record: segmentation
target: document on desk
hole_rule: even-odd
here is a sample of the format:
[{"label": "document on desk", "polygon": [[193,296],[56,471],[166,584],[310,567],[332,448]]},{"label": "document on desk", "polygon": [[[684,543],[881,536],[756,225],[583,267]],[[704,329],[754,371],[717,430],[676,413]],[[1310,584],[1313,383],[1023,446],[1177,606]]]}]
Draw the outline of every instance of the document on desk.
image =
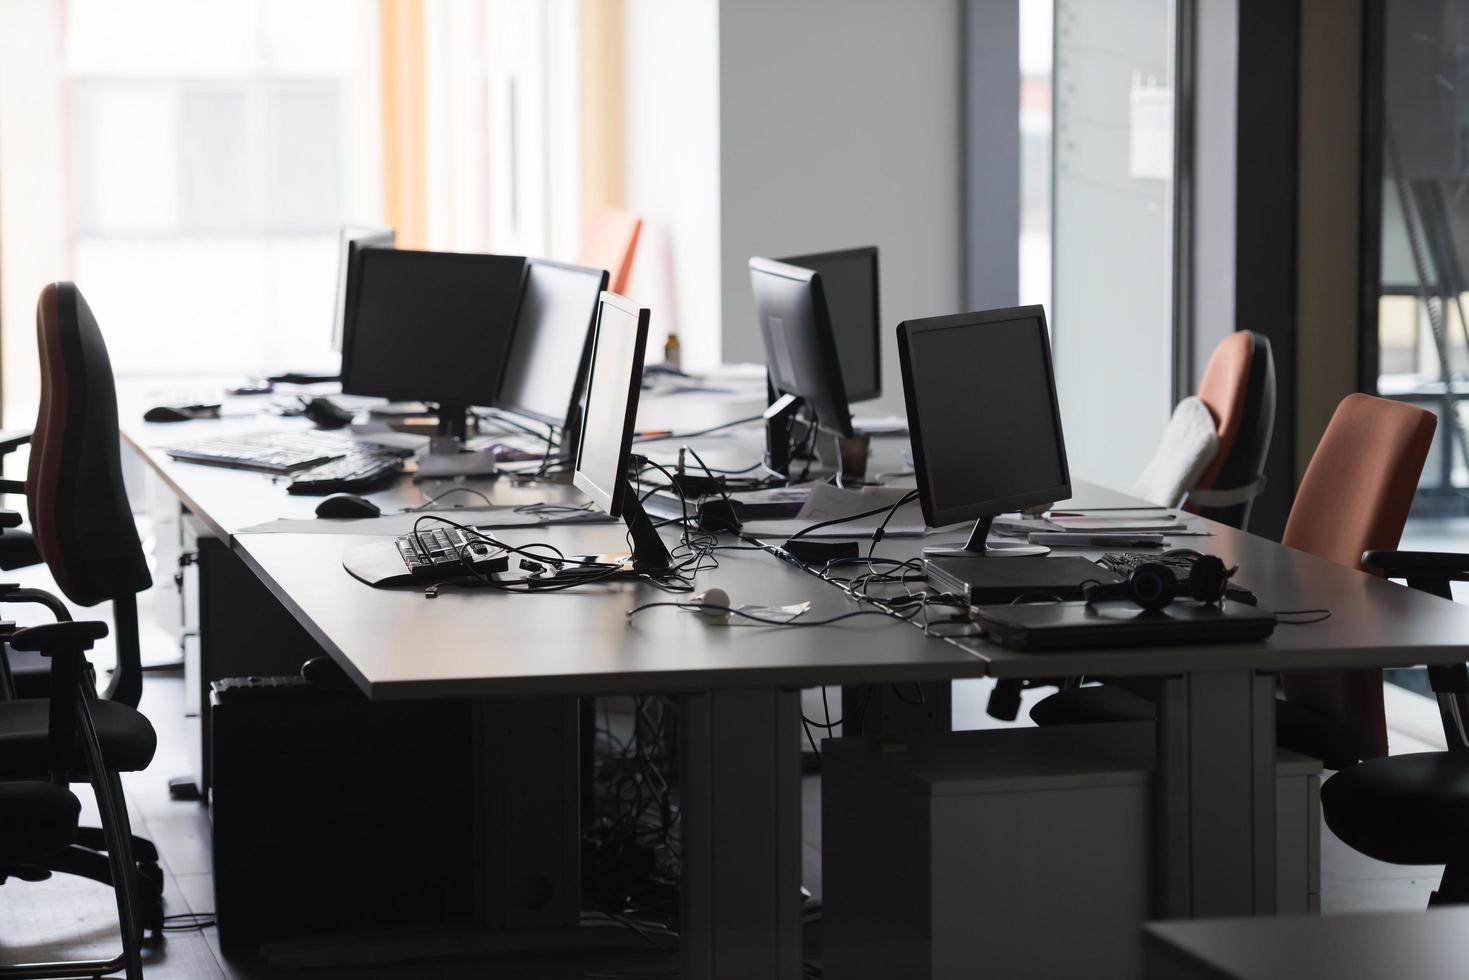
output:
[{"label": "document on desk", "polygon": [[[889,508],[911,490],[907,488],[871,487],[856,491],[842,489],[826,484],[816,484],[796,517],[782,520],[764,520],[745,522],[743,532],[759,537],[786,538],[811,525],[867,512],[880,508]],[[916,498],[900,506],[885,526],[885,535],[913,537],[943,531],[948,529],[930,529],[925,525],[919,502]],[[870,536],[887,516],[884,511],[867,517],[857,518],[810,532],[811,537],[853,537]]]},{"label": "document on desk", "polygon": [[996,534],[1023,537],[1035,532],[1075,532],[1091,534],[1118,534],[1159,533],[1171,536],[1207,536],[1213,533],[1196,515],[1172,511],[1164,512],[1140,510],[1131,512],[1111,511],[1101,513],[1065,512],[1053,512],[1041,517],[1029,517],[1018,515],[1008,515],[995,520],[993,530]]},{"label": "document on desk", "polygon": [[[412,532],[422,518],[441,517],[459,524],[481,528],[528,528],[564,524],[610,523],[614,520],[599,511],[555,508],[528,510],[519,507],[497,506],[493,507],[467,507],[444,510],[412,511],[361,519],[281,518],[242,529],[239,533],[298,533],[387,536],[395,537]],[[421,528],[446,527],[443,523],[425,521]]]}]

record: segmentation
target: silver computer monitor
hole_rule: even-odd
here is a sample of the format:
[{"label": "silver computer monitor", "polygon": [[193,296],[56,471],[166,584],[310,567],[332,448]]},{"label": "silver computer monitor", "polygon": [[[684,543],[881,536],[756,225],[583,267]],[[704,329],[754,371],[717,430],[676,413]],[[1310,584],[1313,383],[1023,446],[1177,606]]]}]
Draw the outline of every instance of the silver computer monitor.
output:
[{"label": "silver computer monitor", "polygon": [[339,257],[331,341],[333,350],[341,352],[345,327],[349,317],[349,309],[356,272],[356,257],[363,248],[395,248],[395,231],[391,228],[380,226],[346,226],[339,231]]},{"label": "silver computer monitor", "polygon": [[[598,312],[599,299],[609,280],[606,270],[532,258],[527,264],[527,271],[503,379],[495,406],[557,427],[566,427],[578,413],[586,354]],[[567,432],[573,443],[576,433]]]},{"label": "silver computer monitor", "polygon": [[804,255],[780,259],[786,264],[812,270],[821,277],[848,403],[878,398],[882,395],[878,250],[874,245],[837,251]]}]

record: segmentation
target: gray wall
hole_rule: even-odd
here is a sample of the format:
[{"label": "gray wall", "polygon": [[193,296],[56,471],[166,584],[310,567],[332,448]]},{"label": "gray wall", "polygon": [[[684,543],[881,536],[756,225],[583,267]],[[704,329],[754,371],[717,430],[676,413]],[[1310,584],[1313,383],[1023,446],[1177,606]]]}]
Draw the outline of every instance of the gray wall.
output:
[{"label": "gray wall", "polygon": [[900,410],[903,401],[892,331],[902,319],[955,312],[962,305],[962,186],[961,13],[959,0],[799,0],[725,0],[719,10],[720,88],[719,92],[722,352],[725,362],[764,362],[750,291],[746,260],[753,255],[777,256],[867,244],[880,248],[884,392],[883,401],[858,408]]}]

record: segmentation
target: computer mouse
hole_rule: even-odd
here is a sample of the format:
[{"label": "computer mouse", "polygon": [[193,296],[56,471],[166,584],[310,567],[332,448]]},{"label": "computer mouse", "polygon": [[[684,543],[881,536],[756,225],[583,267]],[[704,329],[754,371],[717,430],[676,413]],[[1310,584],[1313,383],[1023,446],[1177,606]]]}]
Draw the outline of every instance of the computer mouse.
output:
[{"label": "computer mouse", "polygon": [[306,402],[303,413],[309,419],[319,428],[329,430],[344,428],[352,422],[354,417],[353,413],[326,398],[318,397]]},{"label": "computer mouse", "polygon": [[197,404],[195,405],[170,405],[156,406],[147,410],[144,414],[144,420],[151,423],[178,422],[204,418],[219,418],[220,404]]},{"label": "computer mouse", "polygon": [[328,656],[316,656],[304,662],[300,670],[301,677],[309,683],[335,689],[354,689],[353,683],[344,670]]},{"label": "computer mouse", "polygon": [[359,495],[350,493],[336,493],[326,497],[317,505],[315,512],[318,518],[368,518],[380,516],[382,511],[375,503]]}]

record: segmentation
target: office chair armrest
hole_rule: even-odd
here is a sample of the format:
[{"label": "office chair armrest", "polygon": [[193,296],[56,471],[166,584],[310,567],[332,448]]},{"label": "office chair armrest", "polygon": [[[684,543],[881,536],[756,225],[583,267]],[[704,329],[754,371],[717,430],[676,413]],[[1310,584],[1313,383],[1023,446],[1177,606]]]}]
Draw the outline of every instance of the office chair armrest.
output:
[{"label": "office chair armrest", "polygon": [[1364,569],[1382,571],[1387,577],[1447,582],[1454,581],[1469,581],[1469,554],[1431,552],[1370,550],[1363,553],[1360,564]]},{"label": "office chair armrest", "polygon": [[0,604],[11,602],[42,605],[51,611],[57,622],[69,622],[73,620],[70,611],[58,597],[44,590],[24,587],[14,583],[0,583]]},{"label": "office chair armrest", "polygon": [[0,429],[0,457],[14,451],[22,446],[29,444],[32,438],[32,430],[28,428],[13,428],[11,429]]},{"label": "office chair armrest", "polygon": [[44,624],[17,630],[9,638],[10,645],[16,650],[28,652],[37,652],[45,656],[55,658],[82,654],[91,649],[95,641],[108,635],[107,623],[84,620]]},{"label": "office chair armrest", "polygon": [[84,684],[88,674],[86,654],[97,640],[108,634],[107,624],[97,621],[77,621],[42,625],[18,630],[10,636],[8,642],[13,649],[39,653],[51,659],[49,725],[47,750],[49,771],[55,781],[67,781],[74,772],[81,712],[89,711],[86,704],[89,695]]},{"label": "office chair armrest", "polygon": [[22,515],[17,511],[0,508],[0,530],[6,530],[20,527],[23,522]]}]

